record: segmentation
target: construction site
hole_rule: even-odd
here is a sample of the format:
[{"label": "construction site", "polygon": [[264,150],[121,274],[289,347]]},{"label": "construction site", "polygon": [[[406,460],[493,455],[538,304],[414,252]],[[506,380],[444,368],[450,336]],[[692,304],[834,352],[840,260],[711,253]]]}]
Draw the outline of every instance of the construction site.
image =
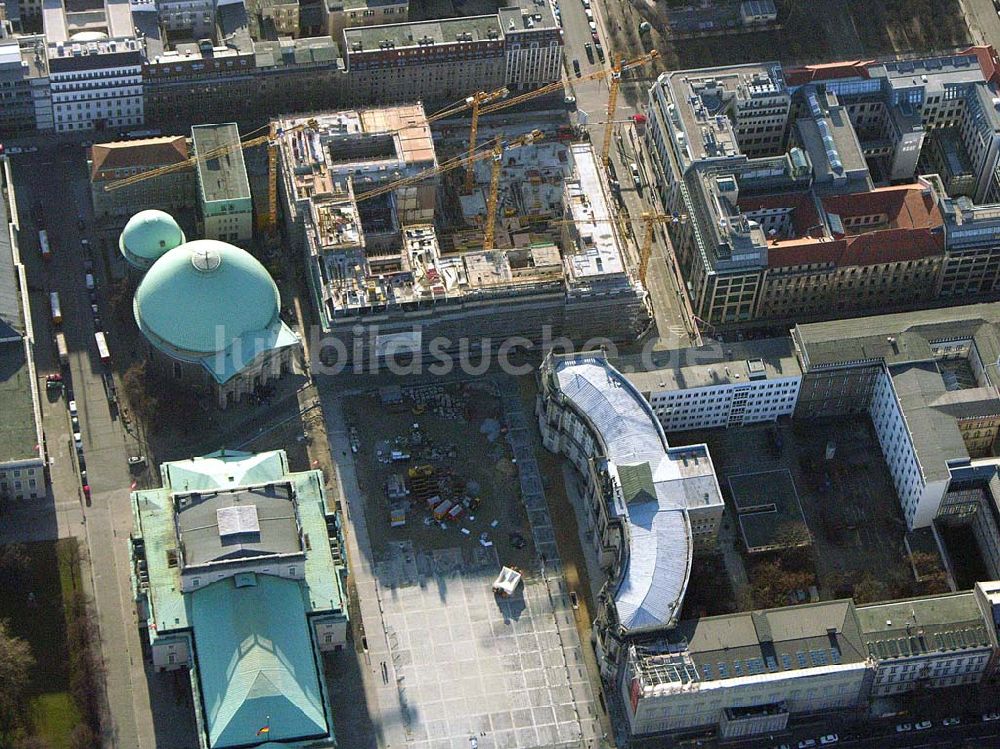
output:
[{"label": "construction site", "polygon": [[[396,357],[454,356],[461,351],[495,349],[515,335],[536,344],[548,337],[565,336],[578,344],[597,336],[616,341],[632,341],[650,324],[643,266],[629,256],[628,243],[635,229],[617,215],[615,193],[604,172],[607,153],[595,153],[582,127],[567,125],[565,111],[479,118],[550,92],[548,87],[509,98],[506,89],[475,94],[454,106],[428,115],[420,104],[324,113],[279,120],[271,126],[278,153],[278,185],[289,240],[303,249],[312,297],[326,341],[318,355],[324,362],[378,367]],[[619,63],[612,75],[647,60]]]}]

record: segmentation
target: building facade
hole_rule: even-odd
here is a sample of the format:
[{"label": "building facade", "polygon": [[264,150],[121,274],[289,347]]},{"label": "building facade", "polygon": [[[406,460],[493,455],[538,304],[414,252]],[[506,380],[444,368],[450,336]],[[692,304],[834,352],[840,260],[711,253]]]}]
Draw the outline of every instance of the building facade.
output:
[{"label": "building facade", "polygon": [[[154,671],[185,671],[190,678],[200,749],[259,746],[276,740],[291,747],[333,747],[337,745],[320,653],[343,647],[347,640],[347,607],[341,580],[339,521],[327,507],[320,471],[292,472],[284,451],[258,454],[224,451],[161,466],[162,488],[132,493],[133,529],[130,539],[131,577],[139,621],[147,637]],[[239,543],[240,555],[227,553]]]},{"label": "building facade", "polygon": [[649,402],[666,432],[692,430],[720,427],[739,427],[791,417],[795,410],[801,381],[801,370],[788,339],[772,339],[745,346],[730,343],[721,351],[689,349],[681,352],[679,357],[670,367],[629,372],[626,376]]},{"label": "building facade", "polygon": [[[664,210],[687,219],[670,226],[671,239],[689,290],[695,315],[712,325],[762,320],[799,320],[849,316],[884,309],[887,302],[900,309],[913,309],[939,298],[992,293],[997,267],[990,224],[996,206],[961,203],[965,194],[979,203],[990,201],[996,182],[1000,114],[993,102],[998,92],[991,49],[974,47],[956,56],[886,63],[852,63],[785,69],[775,63],[664,73],[650,89],[646,136],[653,158],[654,184]],[[918,165],[942,170],[942,175],[919,176]]]},{"label": "building facade", "polygon": [[196,173],[199,212],[206,238],[226,242],[249,242],[253,236],[253,206],[238,128],[235,123],[217,125],[197,125],[192,128],[193,157],[203,159],[197,162]]},{"label": "building facade", "polygon": [[172,210],[189,208],[194,202],[194,171],[182,170],[161,175],[153,179],[146,179],[124,187],[108,190],[108,186],[121,179],[152,170],[181,163],[189,158],[188,141],[182,135],[96,144],[88,150],[88,168],[90,173],[91,197],[95,215],[99,217],[123,217],[145,210]]},{"label": "building facade", "polygon": [[995,629],[989,625],[973,591],[901,600],[856,608],[862,636],[871,658],[876,664],[870,695],[875,698],[909,693],[921,689],[932,689],[980,683],[988,671],[997,648]]}]

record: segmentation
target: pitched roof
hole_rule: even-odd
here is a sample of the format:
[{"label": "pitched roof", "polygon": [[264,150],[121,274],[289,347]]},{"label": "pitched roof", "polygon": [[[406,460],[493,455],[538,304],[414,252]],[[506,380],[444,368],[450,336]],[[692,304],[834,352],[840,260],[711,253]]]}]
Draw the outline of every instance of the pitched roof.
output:
[{"label": "pitched roof", "polygon": [[143,168],[151,168],[183,162],[189,158],[187,142],[185,136],[168,136],[152,138],[113,142],[94,145],[91,149],[91,180],[112,178],[111,174],[102,175],[101,172],[111,172],[122,169]]},{"label": "pitched roof", "polygon": [[987,80],[996,83],[1000,83],[1000,58],[992,45],[977,45],[968,48],[959,54],[964,55],[971,54],[975,54]]},{"label": "pitched roof", "polygon": [[869,78],[867,67],[875,61],[853,60],[796,67],[785,68],[784,73],[786,85],[790,86],[798,86],[817,81],[858,77]]},{"label": "pitched roof", "polygon": [[232,577],[191,593],[190,600],[209,744],[214,749],[251,745],[259,741],[257,731],[266,724],[270,729],[267,738],[272,741],[328,736],[329,732],[302,592],[298,581],[251,573],[243,578],[241,588]]},{"label": "pitched roof", "polygon": [[942,226],[943,220],[933,192],[918,183],[879,188],[870,191],[826,196],[820,199],[827,212],[849,217],[882,214],[887,215],[892,228],[936,228]]},{"label": "pitched roof", "polygon": [[[933,195],[918,183],[880,188],[866,192],[821,197],[821,203],[828,216],[832,214],[842,217],[885,215],[889,225],[882,224],[872,230],[850,235],[835,234],[833,239],[818,239],[811,237],[769,241],[768,263],[771,268],[818,263],[830,263],[838,267],[867,265],[914,260],[942,253],[944,249],[943,219]],[[752,205],[753,198],[749,200],[741,205]],[[782,204],[781,199],[775,199],[775,203]]]}]

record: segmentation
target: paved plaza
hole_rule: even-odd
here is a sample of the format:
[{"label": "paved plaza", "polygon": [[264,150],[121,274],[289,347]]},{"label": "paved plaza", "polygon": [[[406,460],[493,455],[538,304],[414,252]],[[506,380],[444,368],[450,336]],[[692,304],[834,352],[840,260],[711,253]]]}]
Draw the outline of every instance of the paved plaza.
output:
[{"label": "paved plaza", "polygon": [[559,575],[529,577],[514,597],[498,600],[490,590],[498,565],[489,548],[470,561],[463,560],[460,549],[418,553],[404,547],[377,566],[384,623],[397,680],[408,745],[416,749],[468,749],[474,737],[481,749],[496,747],[575,747],[592,745],[597,724],[595,707],[569,602]]}]

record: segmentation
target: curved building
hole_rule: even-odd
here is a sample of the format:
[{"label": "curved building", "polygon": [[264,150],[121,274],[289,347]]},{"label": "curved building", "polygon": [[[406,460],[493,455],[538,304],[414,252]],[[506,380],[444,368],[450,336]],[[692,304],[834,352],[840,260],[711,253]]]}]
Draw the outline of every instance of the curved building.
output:
[{"label": "curved building", "polygon": [[627,639],[674,627],[680,614],[695,551],[714,549],[724,505],[707,445],[670,447],[654,411],[638,390],[598,353],[559,356],[551,353],[543,364],[538,420],[546,449],[568,456],[585,481],[584,501],[600,566],[610,571],[602,592],[593,634],[603,675],[610,679],[615,673]]},{"label": "curved building", "polygon": [[185,239],[184,233],[171,215],[159,210],[144,210],[132,216],[127,223],[119,238],[119,250],[130,268],[140,272],[146,272],[158,258],[170,250],[184,243]]},{"label": "curved building", "polygon": [[173,248],[153,263],[137,289],[133,305],[135,320],[150,346],[150,360],[167,369],[173,377],[195,386],[208,385],[216,392],[220,407],[229,405],[268,381],[292,369],[300,342],[299,337],[280,319],[280,296],[276,285],[266,269],[246,251],[229,244],[213,240],[195,240]]}]

